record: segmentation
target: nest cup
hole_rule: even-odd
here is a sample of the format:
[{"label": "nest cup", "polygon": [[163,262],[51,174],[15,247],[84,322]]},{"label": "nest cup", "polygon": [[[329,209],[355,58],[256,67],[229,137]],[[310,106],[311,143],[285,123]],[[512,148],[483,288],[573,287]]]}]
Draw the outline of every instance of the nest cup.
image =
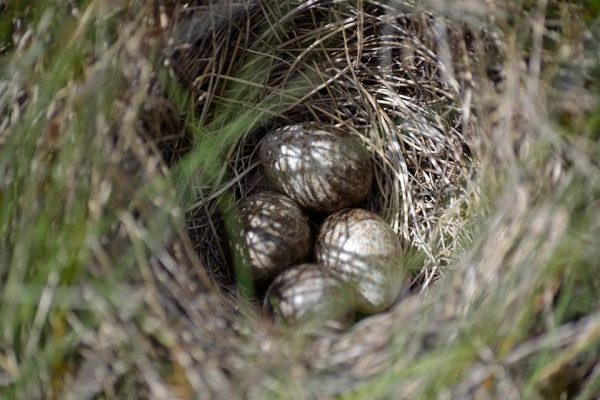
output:
[{"label": "nest cup", "polygon": [[[224,107],[223,95],[237,96],[225,75],[235,72],[250,79],[245,73],[269,59],[268,69],[253,72],[264,88],[249,96],[260,105],[269,104],[272,97],[284,102],[260,121],[240,128],[238,139],[227,146],[223,169],[223,180],[203,189],[188,213],[189,233],[200,257],[215,280],[228,291],[235,287],[223,226],[222,208],[218,207],[224,194],[232,195],[236,203],[251,194],[272,189],[258,163],[258,145],[266,133],[292,125],[309,123],[343,131],[358,138],[369,152],[374,166],[373,184],[364,202],[358,205],[383,217],[399,236],[404,248],[416,249],[424,259],[411,280],[412,291],[428,287],[448,260],[464,223],[460,208],[476,166],[471,147],[473,128],[464,118],[459,88],[464,82],[460,66],[455,66],[454,75],[450,75],[437,52],[438,41],[432,17],[414,10],[402,12],[367,2],[359,20],[353,4],[290,3],[275,34],[264,22],[264,9],[252,3],[232,14],[232,19],[220,19],[210,32],[222,40],[222,47],[205,46],[207,33],[191,38],[177,31],[188,42],[197,44],[188,48],[180,46],[176,56],[185,61],[186,69],[178,71],[182,82],[195,82],[188,88],[201,99],[198,111],[208,119]],[[287,93],[294,82],[303,86],[304,93],[284,101],[280,94]],[[271,42],[267,49],[251,37],[260,37]],[[323,220],[316,217],[313,221],[313,230]],[[192,12],[183,21],[200,18]],[[345,28],[340,25],[343,20],[354,21]],[[250,27],[242,35],[244,25]]]}]

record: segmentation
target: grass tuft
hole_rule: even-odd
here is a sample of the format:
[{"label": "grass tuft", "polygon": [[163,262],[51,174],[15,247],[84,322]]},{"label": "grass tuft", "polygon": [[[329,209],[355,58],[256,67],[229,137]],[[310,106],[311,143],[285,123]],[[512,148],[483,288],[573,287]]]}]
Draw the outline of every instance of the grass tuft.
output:
[{"label": "grass tuft", "polygon": [[[598,130],[598,3],[552,0],[513,2],[463,0],[449,5],[435,1],[225,1],[52,1],[5,2],[0,17],[0,393],[2,398],[309,398],[600,398],[600,325],[597,262],[600,257],[600,178]],[[237,290],[224,235],[224,215],[238,201],[264,187],[256,160],[256,145],[264,133],[280,125],[308,121],[336,125],[359,137],[373,154],[377,177],[365,206],[379,213],[392,225],[407,246],[413,279],[403,298],[389,312],[361,319],[345,334],[325,334],[307,326],[281,330],[265,321]]]}]

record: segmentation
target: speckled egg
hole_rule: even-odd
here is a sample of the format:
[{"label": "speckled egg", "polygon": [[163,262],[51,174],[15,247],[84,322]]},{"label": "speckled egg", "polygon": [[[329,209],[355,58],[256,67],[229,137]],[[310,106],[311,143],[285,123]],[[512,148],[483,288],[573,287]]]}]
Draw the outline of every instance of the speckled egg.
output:
[{"label": "speckled egg", "polygon": [[399,260],[401,248],[398,236],[384,220],[374,213],[360,209],[344,209],[328,217],[321,227],[316,240],[315,253],[317,262],[325,267],[335,275],[348,283],[355,289],[357,296],[358,309],[363,312],[368,313],[383,311],[391,305],[398,295],[401,289],[403,272]]},{"label": "speckled egg", "polygon": [[308,220],[301,209],[287,196],[273,192],[264,192],[247,197],[239,206],[239,219],[236,230],[239,239],[234,244],[236,252],[245,256],[249,264],[255,282],[263,283],[272,279],[280,272],[290,266],[305,261],[309,254],[311,245],[311,238]]},{"label": "speckled egg", "polygon": [[282,272],[271,284],[266,294],[264,302],[264,310],[276,320],[291,324],[317,317],[321,322],[325,322],[327,326],[341,329],[353,321],[354,311],[353,297],[351,291],[347,285],[320,265],[307,263],[292,267]]},{"label": "speckled egg", "polygon": [[264,137],[260,144],[259,157],[264,171],[276,190],[286,194],[304,208],[319,213],[329,214],[340,209],[356,205],[365,198],[370,187],[373,176],[372,163],[368,152],[358,138],[333,127],[311,124],[303,124],[284,127],[271,132]]}]

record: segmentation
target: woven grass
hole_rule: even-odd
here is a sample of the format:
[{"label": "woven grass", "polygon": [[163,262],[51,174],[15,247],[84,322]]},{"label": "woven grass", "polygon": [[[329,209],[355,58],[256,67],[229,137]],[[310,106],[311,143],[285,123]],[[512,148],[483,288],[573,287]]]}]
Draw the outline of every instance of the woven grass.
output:
[{"label": "woven grass", "polygon": [[[439,26],[420,10],[401,12],[393,8],[367,3],[359,10],[352,4],[320,5],[316,4],[290,7],[285,18],[275,15],[280,22],[262,26],[272,15],[265,16],[267,6],[247,5],[244,13],[242,5],[216,11],[208,6],[190,7],[178,20],[174,42],[175,74],[200,101],[199,113],[209,119],[228,108],[247,109],[266,103],[268,120],[251,124],[240,131],[238,141],[223,150],[224,163],[217,182],[200,188],[196,199],[189,207],[192,236],[204,263],[219,278],[226,281],[222,271],[227,262],[223,249],[219,204],[223,195],[233,194],[236,200],[268,187],[259,168],[256,149],[261,136],[266,130],[289,124],[309,122],[340,127],[360,137],[371,153],[376,167],[375,183],[366,207],[381,214],[397,231],[407,247],[413,247],[424,253],[426,260],[413,284],[423,290],[434,280],[442,266],[448,263],[465,220],[460,214],[466,199],[476,194],[470,186],[478,163],[472,152],[475,129],[464,96],[471,96],[471,91],[460,93],[460,85],[469,86],[469,65],[460,65],[460,75],[446,70],[445,63],[436,52],[440,46],[437,29],[449,30],[458,37],[467,34],[457,27]],[[215,30],[197,31],[196,24],[214,14],[232,16],[224,22],[217,19]],[[286,96],[284,102],[274,105],[268,104],[276,96]],[[458,43],[451,43],[460,59],[462,50]],[[214,133],[216,137],[221,125],[211,122]],[[260,65],[261,75],[255,76],[256,65]],[[300,96],[289,89],[295,84]],[[247,88],[265,88],[258,92]]]},{"label": "woven grass", "polygon": [[[1,19],[0,138],[0,386],[4,398],[370,398],[593,398],[600,397],[598,289],[600,185],[597,104],[597,7],[586,5],[552,0],[520,3],[461,1],[448,6],[440,2],[209,2],[158,1],[148,5],[100,0],[64,4],[60,1],[10,4]],[[322,332],[312,326],[276,327],[260,316],[252,303],[239,295],[224,236],[224,213],[247,195],[266,188],[256,161],[256,145],[264,133],[283,125],[306,121],[335,125],[359,137],[373,156],[377,177],[364,206],[382,215],[401,236],[412,281],[391,311],[362,319],[345,333]]]}]

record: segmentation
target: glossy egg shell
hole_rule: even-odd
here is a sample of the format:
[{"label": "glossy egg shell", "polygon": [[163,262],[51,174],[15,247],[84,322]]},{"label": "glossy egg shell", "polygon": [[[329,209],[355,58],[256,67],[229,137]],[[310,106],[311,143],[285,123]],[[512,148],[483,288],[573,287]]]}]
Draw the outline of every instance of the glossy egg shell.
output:
[{"label": "glossy egg shell", "polygon": [[277,321],[282,321],[286,323],[295,323],[307,320],[312,317],[328,322],[328,326],[340,328],[348,325],[353,319],[353,312],[354,306],[351,291],[345,283],[319,265],[306,263],[291,267],[277,276],[270,286],[266,294],[264,302],[264,311],[273,317]]},{"label": "glossy egg shell", "polygon": [[289,196],[303,208],[319,213],[328,214],[346,207],[357,205],[365,198],[370,188],[373,176],[372,163],[368,152],[358,138],[333,127],[306,124],[287,126],[268,133],[261,142],[259,152],[260,161],[266,175],[276,189]]},{"label": "glossy egg shell", "polygon": [[300,208],[287,196],[273,192],[263,192],[248,197],[239,206],[239,219],[236,225],[236,232],[239,236],[234,249],[246,258],[249,264],[254,281],[262,283],[269,281],[287,267],[305,261],[309,254],[311,245],[311,237],[308,219]]},{"label": "glossy egg shell", "polygon": [[401,288],[403,272],[400,263],[401,247],[398,236],[384,220],[374,213],[360,209],[345,209],[334,214],[325,220],[318,233],[315,246],[315,254],[317,262],[354,288],[357,295],[358,310],[367,313],[383,311],[391,305],[398,295]]}]

